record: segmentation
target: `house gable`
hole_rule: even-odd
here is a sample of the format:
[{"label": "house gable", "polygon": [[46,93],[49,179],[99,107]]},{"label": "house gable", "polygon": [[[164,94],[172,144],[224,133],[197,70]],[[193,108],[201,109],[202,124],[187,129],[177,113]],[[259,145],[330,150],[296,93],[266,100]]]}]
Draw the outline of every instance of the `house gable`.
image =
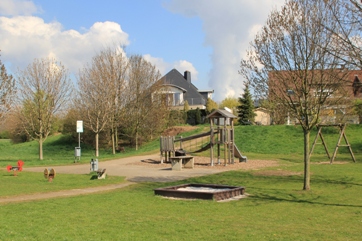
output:
[{"label": "house gable", "polygon": [[[206,104],[207,99],[204,95],[200,94],[198,90],[191,82],[191,74],[189,71],[185,71],[185,74],[183,75],[175,69],[173,69],[169,72],[158,81],[162,81],[162,85],[168,88],[168,93],[172,93],[176,94],[181,93],[181,89],[183,97],[179,98],[183,100],[180,103],[174,102],[174,105],[183,105],[186,100],[192,110],[197,108],[204,109]],[[180,91],[176,91],[177,88]],[[178,97],[174,97],[174,99],[176,98]]]}]

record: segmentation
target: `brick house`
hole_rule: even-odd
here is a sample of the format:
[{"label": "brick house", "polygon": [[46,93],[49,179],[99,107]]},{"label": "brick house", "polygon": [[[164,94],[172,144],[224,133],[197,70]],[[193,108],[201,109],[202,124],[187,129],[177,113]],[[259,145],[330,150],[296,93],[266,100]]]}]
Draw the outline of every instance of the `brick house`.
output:
[{"label": "brick house", "polygon": [[[331,124],[343,122],[346,123],[359,123],[359,117],[353,113],[353,101],[362,98],[362,70],[350,70],[342,68],[343,69],[331,70],[319,70],[309,71],[314,81],[309,81],[311,89],[311,94],[318,96],[326,96],[327,100],[321,110],[320,117],[320,122]],[[290,96],[291,100],[297,97],[296,92],[298,92],[297,85],[292,84],[298,79],[298,73],[295,71],[277,71],[269,73],[269,81],[268,85],[270,90],[269,95],[269,101],[277,104],[278,101],[275,95]],[[277,115],[285,115],[285,123],[295,123],[298,121],[282,113],[282,108],[276,108],[275,113]],[[277,80],[282,77],[284,81],[287,78],[294,79],[290,84],[284,82],[283,85]],[[342,100],[338,105],[333,103],[336,99]]]}]

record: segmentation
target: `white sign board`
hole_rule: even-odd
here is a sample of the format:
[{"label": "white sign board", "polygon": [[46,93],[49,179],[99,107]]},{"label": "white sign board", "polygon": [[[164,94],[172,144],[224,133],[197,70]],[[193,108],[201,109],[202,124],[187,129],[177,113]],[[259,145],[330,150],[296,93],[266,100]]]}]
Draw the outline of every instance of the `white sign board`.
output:
[{"label": "white sign board", "polygon": [[77,133],[83,133],[83,121],[77,121],[76,130],[77,128]]}]

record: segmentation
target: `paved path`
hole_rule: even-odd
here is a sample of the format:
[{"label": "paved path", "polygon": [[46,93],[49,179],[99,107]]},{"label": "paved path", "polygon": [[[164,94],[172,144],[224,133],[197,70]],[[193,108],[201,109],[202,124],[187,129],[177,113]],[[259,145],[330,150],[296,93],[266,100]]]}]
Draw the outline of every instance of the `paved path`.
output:
[{"label": "paved path", "polygon": [[0,198],[0,204],[3,203],[11,203],[18,202],[31,201],[45,199],[53,198],[66,197],[81,195],[89,194],[99,192],[107,191],[125,187],[135,183],[128,182],[123,183],[119,184],[114,184],[102,186],[89,188],[79,189],[65,190],[54,192],[39,193],[16,196],[4,198]]},{"label": "paved path", "polygon": [[[157,163],[155,166],[143,165],[131,165],[144,160],[150,159],[159,161],[160,156],[156,154],[153,155],[143,156],[136,156],[113,160],[109,161],[99,162],[98,166],[103,169],[107,168],[107,174],[115,176],[125,176],[127,181],[134,182],[166,182],[186,179],[192,177],[207,175],[221,172],[226,170],[205,168],[185,169],[178,171],[171,171],[171,164],[167,167],[163,166],[157,167]],[[88,174],[90,171],[90,164],[75,164],[74,165],[60,166],[54,167],[57,173],[74,174]],[[46,167],[31,167],[29,168],[24,168],[24,171],[43,172]]]}]

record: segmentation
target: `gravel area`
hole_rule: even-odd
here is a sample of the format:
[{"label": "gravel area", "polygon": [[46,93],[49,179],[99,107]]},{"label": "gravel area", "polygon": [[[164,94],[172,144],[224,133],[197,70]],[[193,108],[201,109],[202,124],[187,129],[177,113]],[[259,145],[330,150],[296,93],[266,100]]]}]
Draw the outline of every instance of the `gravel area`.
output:
[{"label": "gravel area", "polygon": [[[246,162],[240,162],[236,158],[234,164],[229,164],[225,165],[225,163],[223,159],[220,160],[220,164],[217,163],[217,160],[214,160],[214,166],[211,166],[209,157],[202,157],[194,156],[194,168],[197,169],[199,168],[204,169],[219,169],[220,171],[235,170],[240,169],[247,170],[258,169],[267,167],[278,166],[277,161],[269,160],[249,160]],[[136,165],[148,167],[153,168],[158,168],[163,167],[165,168],[170,167],[170,163],[163,163],[162,165],[160,160],[152,159],[142,159],[144,160],[128,163],[128,165]]]}]

